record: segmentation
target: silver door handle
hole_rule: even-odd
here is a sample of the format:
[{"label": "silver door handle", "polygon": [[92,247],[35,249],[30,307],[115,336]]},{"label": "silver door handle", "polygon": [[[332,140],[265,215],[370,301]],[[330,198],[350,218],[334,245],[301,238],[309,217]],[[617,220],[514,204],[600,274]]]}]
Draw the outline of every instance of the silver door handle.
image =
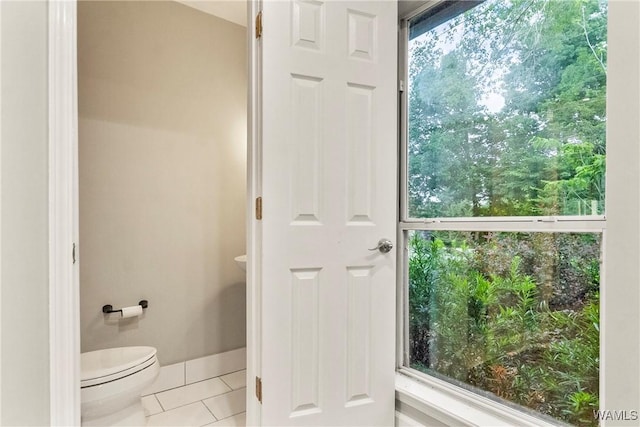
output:
[{"label": "silver door handle", "polygon": [[380,239],[376,247],[374,248],[369,249],[369,251],[373,251],[378,250],[382,253],[387,253],[391,251],[393,247],[393,243],[388,239]]}]

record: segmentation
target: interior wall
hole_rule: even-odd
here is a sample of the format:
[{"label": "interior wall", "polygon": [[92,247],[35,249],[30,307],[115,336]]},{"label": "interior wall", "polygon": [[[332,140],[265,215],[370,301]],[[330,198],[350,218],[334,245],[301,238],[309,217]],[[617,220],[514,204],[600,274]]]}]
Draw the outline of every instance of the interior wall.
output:
[{"label": "interior wall", "polygon": [[[611,411],[618,410],[624,417],[603,421],[605,427],[638,425],[637,412],[640,408],[640,310],[640,206],[640,89],[640,1],[611,1],[609,5],[608,17],[607,88],[607,143],[606,204],[607,228],[604,235],[604,260],[602,272],[603,284],[601,288],[600,395],[600,409]],[[635,416],[629,416],[635,410]]]},{"label": "interior wall", "polygon": [[[246,135],[246,28],[175,2],[114,1],[81,1],[78,5],[79,148],[81,341],[83,352],[110,347],[136,345],[155,345],[163,365],[245,346],[245,275],[235,264],[233,257],[245,253]],[[117,307],[134,305],[144,298],[150,303],[143,317],[117,320],[117,316],[104,316],[100,309],[105,303]]]},{"label": "interior wall", "polygon": [[1,273],[2,301],[0,325],[2,354],[1,363],[2,379],[1,383],[2,411],[0,424],[6,426],[49,425],[49,377],[48,188],[48,9],[46,1],[2,1],[0,2],[1,80],[1,136],[2,146],[0,188],[2,212],[1,223],[1,249],[2,269]]}]

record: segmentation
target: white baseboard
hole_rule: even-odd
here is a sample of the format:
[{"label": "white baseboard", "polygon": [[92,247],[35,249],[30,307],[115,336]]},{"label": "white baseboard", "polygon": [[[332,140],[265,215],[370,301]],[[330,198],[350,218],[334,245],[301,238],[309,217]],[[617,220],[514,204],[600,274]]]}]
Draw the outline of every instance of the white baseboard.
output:
[{"label": "white baseboard", "polygon": [[155,382],[143,391],[142,396],[153,394],[170,389],[201,381],[233,372],[246,369],[246,347],[238,349],[173,364],[161,367],[159,375]]},{"label": "white baseboard", "polygon": [[215,377],[240,370],[246,369],[246,347],[201,358],[192,360],[185,362],[185,374],[186,384],[192,383]]}]

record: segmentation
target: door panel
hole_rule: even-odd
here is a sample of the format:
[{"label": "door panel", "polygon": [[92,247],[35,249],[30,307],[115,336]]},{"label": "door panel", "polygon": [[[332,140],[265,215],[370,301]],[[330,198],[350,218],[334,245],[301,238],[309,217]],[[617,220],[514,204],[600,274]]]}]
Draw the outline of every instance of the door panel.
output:
[{"label": "door panel", "polygon": [[262,176],[263,201],[262,240],[262,425],[393,425],[394,407],[395,341],[395,249],[389,252],[370,251],[382,237],[395,240],[397,216],[397,95],[396,88],[397,4],[390,1],[267,1],[263,3],[262,74],[263,153]]}]

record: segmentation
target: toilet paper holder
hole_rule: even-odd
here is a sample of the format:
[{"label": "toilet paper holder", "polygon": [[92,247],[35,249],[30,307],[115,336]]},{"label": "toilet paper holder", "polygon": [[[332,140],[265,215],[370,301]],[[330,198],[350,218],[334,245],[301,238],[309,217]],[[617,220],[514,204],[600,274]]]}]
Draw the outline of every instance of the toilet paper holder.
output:
[{"label": "toilet paper holder", "polygon": [[[112,305],[107,304],[109,305],[104,305],[102,308],[102,312],[106,314],[119,312],[122,313],[122,309],[120,309],[114,310]],[[148,301],[146,300],[142,300],[137,304],[143,307],[141,308],[145,310],[148,306]]]}]

